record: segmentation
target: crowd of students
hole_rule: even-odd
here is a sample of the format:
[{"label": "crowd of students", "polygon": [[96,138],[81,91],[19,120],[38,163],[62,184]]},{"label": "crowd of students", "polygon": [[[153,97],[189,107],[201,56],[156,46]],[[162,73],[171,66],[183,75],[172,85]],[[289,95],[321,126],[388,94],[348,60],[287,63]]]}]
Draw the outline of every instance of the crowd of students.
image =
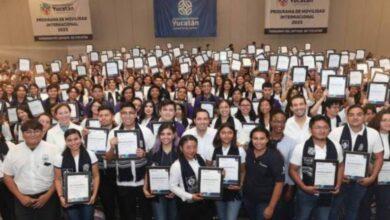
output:
[{"label": "crowd of students", "polygon": [[[221,62],[208,47],[204,50],[197,48],[191,55],[181,46],[181,56],[174,56],[171,48],[160,52],[171,56],[172,65],[168,66],[158,59],[156,70],[146,64],[140,69],[126,68],[133,57],[147,58],[155,54],[159,47],[148,51],[139,47],[129,50],[100,52],[111,61],[121,63],[118,76],[108,76],[104,60],[92,61],[90,56],[68,57],[66,62],[53,61],[61,68],[55,74],[48,64],[40,74],[36,70],[20,71],[17,64],[2,62],[0,68],[0,170],[0,212],[3,219],[93,219],[96,204],[100,204],[106,219],[156,219],[160,220],[189,219],[211,219],[232,220],[240,218],[289,220],[328,219],[367,220],[374,216],[379,220],[386,220],[390,214],[390,185],[378,185],[377,179],[382,167],[390,158],[390,111],[388,97],[384,104],[374,105],[368,100],[367,87],[374,73],[369,70],[360,86],[348,86],[345,99],[329,99],[327,90],[321,86],[320,69],[328,66],[325,52],[321,67],[309,69],[305,84],[294,84],[290,70],[278,72],[272,64],[266,72],[258,72],[258,55],[267,60],[278,52],[266,51],[263,44],[259,49],[259,54],[251,54],[244,49],[238,54],[231,45],[226,49],[230,62],[237,55],[241,58],[250,58],[251,66],[227,73],[221,72]],[[203,199],[198,186],[198,168],[206,166],[215,168],[217,155],[235,155],[240,157],[240,184],[225,186],[220,200]],[[65,172],[89,172],[92,177],[91,198],[86,204],[69,205],[64,196],[63,176]],[[335,188],[329,193],[324,193],[314,186],[314,160],[337,160],[338,167]],[[350,180],[344,174],[344,151],[367,152],[370,156],[368,172],[365,178]],[[137,130],[141,143],[136,152],[136,159],[118,160],[116,149],[118,142],[115,131]],[[147,168],[152,166],[170,166],[169,179],[170,193],[166,195],[155,195],[149,190]],[[108,129],[108,140],[105,153],[99,154],[87,148],[85,142],[92,127]],[[373,69],[378,67],[378,59],[369,54],[362,60],[352,60],[337,69],[338,74],[347,75],[356,68],[357,63],[374,62]],[[40,99],[44,111],[37,115],[28,103]],[[288,55],[300,57],[315,52],[290,50]],[[190,72],[182,73],[181,64],[183,60],[189,59]],[[72,66],[75,61],[86,69],[85,75]],[[36,85],[37,76],[44,77],[46,86]],[[260,89],[254,82],[255,76],[264,79]],[[11,120],[10,110],[16,108],[16,120]],[[204,63],[198,66],[196,58],[202,55]],[[155,122],[161,122],[156,130]]]}]

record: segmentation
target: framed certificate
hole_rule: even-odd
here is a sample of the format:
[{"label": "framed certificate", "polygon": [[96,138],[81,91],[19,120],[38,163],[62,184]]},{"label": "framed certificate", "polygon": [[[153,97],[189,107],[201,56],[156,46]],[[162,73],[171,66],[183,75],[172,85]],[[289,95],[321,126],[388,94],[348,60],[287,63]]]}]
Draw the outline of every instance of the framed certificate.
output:
[{"label": "framed certificate", "polygon": [[329,75],[331,76],[328,76],[327,88],[328,92],[328,98],[335,99],[345,99],[346,95],[347,81],[347,76],[333,75]]},{"label": "framed certificate", "polygon": [[328,59],[328,68],[331,69],[338,69],[340,66],[341,55],[339,54],[329,54]]},{"label": "framed certificate", "polygon": [[345,65],[349,64],[349,54],[342,54],[340,60],[340,65]]},{"label": "framed certificate", "polygon": [[202,55],[199,55],[195,57],[195,61],[197,65],[198,66],[202,66],[205,62],[205,60],[204,60]]},{"label": "framed certificate", "polygon": [[288,71],[289,67],[289,64],[290,60],[289,56],[284,56],[280,55],[279,57],[278,55],[276,69],[278,71],[284,72]]},{"label": "framed certificate", "polygon": [[213,102],[202,101],[201,104],[201,109],[205,110],[209,113],[209,117],[212,118],[214,117],[214,111],[215,103]]},{"label": "framed certificate", "polygon": [[227,54],[227,52],[226,51],[222,51],[220,52],[219,53],[219,57],[220,61],[226,61],[228,57]]},{"label": "framed certificate", "polygon": [[332,75],[336,75],[336,71],[331,69],[322,69],[320,73],[321,81],[321,87],[325,88],[327,85],[328,80],[328,76]]},{"label": "framed certificate", "polygon": [[310,51],[311,49],[311,44],[310,43],[306,43],[305,46],[305,51]]},{"label": "framed certificate", "polygon": [[65,172],[63,176],[64,180],[63,181],[64,193],[65,199],[68,204],[81,204],[89,202],[89,201],[91,197],[91,190],[92,180],[90,172],[80,172],[76,173],[72,172]]},{"label": "framed certificate", "polygon": [[356,69],[359,70],[361,70],[362,71],[364,75],[368,74],[368,64],[366,63],[357,63],[356,65]]},{"label": "framed certificate", "polygon": [[239,187],[241,178],[240,172],[241,158],[239,155],[232,155],[234,156],[229,155],[227,156],[217,155],[216,160],[216,164],[218,168],[222,168],[224,170],[223,185],[227,186],[231,185],[235,185]]},{"label": "framed certificate", "polygon": [[7,108],[7,110],[8,120],[10,124],[13,124],[18,122],[17,112],[17,108],[15,107],[11,107]]},{"label": "framed certificate", "polygon": [[170,167],[168,166],[153,166],[147,168],[148,176],[149,189],[151,194],[156,195],[166,195],[170,193],[169,178],[169,171]]},{"label": "framed certificate", "polygon": [[380,59],[379,62],[379,66],[383,68],[387,71],[388,70],[390,70],[390,59],[388,58],[382,58],[384,59]]},{"label": "framed certificate", "polygon": [[276,67],[277,63],[278,56],[276,55],[271,55],[269,58],[270,62],[270,66],[272,67]]},{"label": "framed certificate", "polygon": [[373,76],[372,82],[390,83],[388,82],[390,82],[390,75],[382,72],[375,72]]},{"label": "framed certificate", "polygon": [[221,73],[222,75],[226,75],[230,73],[230,65],[228,63],[225,63],[221,64]]},{"label": "framed certificate", "polygon": [[390,160],[388,159],[384,159],[382,167],[378,175],[378,185],[390,185]]},{"label": "framed certificate", "polygon": [[302,55],[302,60],[303,66],[307,66],[309,70],[316,69],[315,60],[314,56],[310,55],[304,55],[303,57]]},{"label": "framed certificate", "polygon": [[369,103],[371,103],[377,105],[382,105],[388,100],[388,96],[389,84],[387,83],[377,83],[371,82],[373,83],[369,83],[368,88],[368,96],[367,98]]},{"label": "framed certificate", "polygon": [[30,71],[30,60],[25,58],[20,58],[19,61],[19,70],[22,71]]},{"label": "framed certificate", "polygon": [[329,191],[334,190],[337,182],[338,162],[337,160],[315,160],[314,163],[314,186],[320,191]]},{"label": "framed certificate", "polygon": [[181,74],[189,74],[190,72],[190,68],[188,63],[182,63],[181,62],[180,67]]},{"label": "framed certificate", "polygon": [[161,56],[161,58],[160,58],[162,62],[162,63],[165,68],[170,67],[172,66],[172,62],[170,57],[167,53],[166,55]]},{"label": "framed certificate", "polygon": [[254,91],[257,92],[261,92],[262,90],[262,85],[264,84],[265,80],[264,78],[260,77],[255,77],[254,80],[254,84],[253,82],[254,87]]},{"label": "framed certificate", "polygon": [[86,53],[89,53],[93,51],[93,45],[86,45]]},{"label": "framed certificate", "polygon": [[290,56],[290,62],[289,67],[290,69],[294,67],[299,66],[299,60],[298,56]]},{"label": "framed certificate", "polygon": [[33,116],[36,117],[40,115],[41,114],[45,113],[45,111],[41,100],[40,99],[37,99],[29,101],[27,103],[30,111]]},{"label": "framed certificate", "polygon": [[73,60],[69,63],[71,64],[71,69],[72,71],[76,71],[77,69],[77,65],[79,65],[79,62],[77,60]]},{"label": "framed certificate", "polygon": [[114,61],[110,62],[106,62],[105,64],[107,77],[110,78],[119,76],[119,72],[118,63]]},{"label": "framed certificate", "polygon": [[122,160],[135,159],[137,158],[136,152],[140,145],[139,131],[137,130],[115,130],[114,133],[118,140],[118,144],[116,146],[116,152],[118,160]]},{"label": "framed certificate", "polygon": [[35,70],[37,74],[43,74],[45,72],[44,67],[42,64],[39,64],[35,65]]},{"label": "framed certificate", "polygon": [[269,61],[265,59],[259,59],[258,62],[258,69],[260,73],[267,73],[269,70]]},{"label": "framed certificate", "polygon": [[252,62],[250,58],[242,58],[242,66],[246,68],[247,68],[252,66]]},{"label": "framed certificate", "polygon": [[181,56],[181,52],[180,48],[174,48],[173,50],[173,54],[175,58]]},{"label": "framed certificate", "polygon": [[363,49],[359,49],[357,50],[356,51],[356,55],[355,59],[358,60],[364,60],[365,58],[365,50]]},{"label": "framed certificate", "polygon": [[143,60],[141,57],[135,57],[134,60],[134,69],[142,69],[144,65]]},{"label": "framed certificate", "polygon": [[47,87],[46,81],[44,76],[36,76],[34,79],[35,82],[40,89],[43,89]]},{"label": "framed certificate", "polygon": [[215,200],[221,199],[222,195],[223,178],[222,173],[223,175],[223,170],[224,169],[220,168],[200,167],[198,176],[199,178],[199,191],[203,198],[208,199],[217,199]]},{"label": "framed certificate", "polygon": [[305,84],[308,70],[306,66],[294,66],[292,70],[292,80],[294,85],[303,85]]},{"label": "framed certificate", "polygon": [[255,54],[256,50],[256,46],[254,45],[248,45],[247,48],[248,54],[252,54],[250,55]]},{"label": "framed certificate", "polygon": [[168,122],[163,122],[153,121],[155,122],[151,122],[152,127],[152,131],[154,135],[157,135],[158,133],[158,131],[161,125],[166,123],[170,123]]},{"label": "framed certificate", "polygon": [[232,70],[235,71],[240,71],[242,63],[240,62],[242,61],[236,60],[232,60],[231,67]]},{"label": "framed certificate", "polygon": [[344,174],[348,179],[355,180],[361,179],[366,177],[367,175],[367,170],[369,162],[370,154],[362,152],[357,152],[345,151],[344,154],[344,159],[345,165]]},{"label": "framed certificate", "polygon": [[85,76],[87,75],[87,71],[85,66],[83,65],[77,65],[76,69],[77,68],[78,77],[79,76]]},{"label": "framed certificate", "polygon": [[108,129],[100,128],[88,128],[89,132],[86,139],[86,145],[87,149],[92,151],[97,154],[103,154],[106,152],[107,148],[108,138],[108,134],[109,130]]},{"label": "framed certificate", "polygon": [[157,67],[158,63],[157,62],[157,57],[155,56],[149,56],[147,59],[149,67],[154,68],[152,67]]},{"label": "framed certificate", "polygon": [[53,62],[50,64],[51,72],[54,73],[59,73],[60,71],[60,67],[59,63],[55,62]]},{"label": "framed certificate", "polygon": [[349,76],[349,86],[355,86],[360,87],[363,81],[363,72],[358,70],[354,70],[356,71],[350,71]]},{"label": "framed certificate", "polygon": [[89,58],[92,63],[100,61],[99,60],[99,53],[95,51],[91,51],[89,54]]},{"label": "framed certificate", "polygon": [[97,119],[87,119],[86,123],[86,127],[91,128],[100,128],[101,126],[100,121]]}]

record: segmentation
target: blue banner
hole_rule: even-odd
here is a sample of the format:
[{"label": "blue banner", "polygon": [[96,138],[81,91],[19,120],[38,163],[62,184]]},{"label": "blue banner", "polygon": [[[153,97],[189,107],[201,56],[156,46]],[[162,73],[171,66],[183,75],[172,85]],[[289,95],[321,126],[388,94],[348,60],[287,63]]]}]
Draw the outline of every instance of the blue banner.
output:
[{"label": "blue banner", "polygon": [[212,37],[216,36],[216,0],[154,0],[155,37]]}]

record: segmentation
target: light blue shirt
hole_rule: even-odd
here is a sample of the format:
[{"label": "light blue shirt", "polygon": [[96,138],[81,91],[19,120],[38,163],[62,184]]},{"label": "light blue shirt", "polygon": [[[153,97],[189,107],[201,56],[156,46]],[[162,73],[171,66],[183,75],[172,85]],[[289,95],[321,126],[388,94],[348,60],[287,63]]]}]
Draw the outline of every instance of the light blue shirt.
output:
[{"label": "light blue shirt", "polygon": [[288,172],[290,160],[293,153],[293,151],[297,143],[291,138],[285,135],[284,136],[281,141],[277,144],[277,148],[280,152],[282,155],[284,159],[285,175],[285,183],[289,185],[295,185],[294,181],[293,181]]}]

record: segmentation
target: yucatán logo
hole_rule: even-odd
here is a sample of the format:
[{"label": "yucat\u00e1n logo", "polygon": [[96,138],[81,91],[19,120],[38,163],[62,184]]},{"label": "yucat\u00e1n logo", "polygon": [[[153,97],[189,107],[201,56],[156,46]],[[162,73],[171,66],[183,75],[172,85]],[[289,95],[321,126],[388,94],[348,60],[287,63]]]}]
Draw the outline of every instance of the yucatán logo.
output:
[{"label": "yucat\u00e1n logo", "polygon": [[189,16],[192,12],[192,2],[189,0],[180,0],[178,3],[178,13],[183,16]]}]

